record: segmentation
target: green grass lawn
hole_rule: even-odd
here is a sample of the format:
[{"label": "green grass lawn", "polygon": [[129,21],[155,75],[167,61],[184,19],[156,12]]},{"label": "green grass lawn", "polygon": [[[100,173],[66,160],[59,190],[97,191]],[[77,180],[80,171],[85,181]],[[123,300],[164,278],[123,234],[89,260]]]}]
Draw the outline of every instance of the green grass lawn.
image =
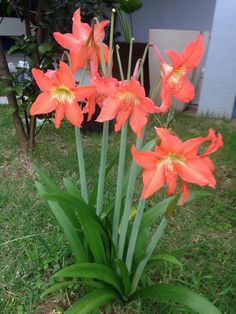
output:
[{"label": "green grass lawn", "polygon": [[[53,303],[59,306],[67,306],[72,296],[60,294],[51,296],[45,301],[40,299],[40,295],[48,284],[49,277],[71,260],[70,252],[63,235],[57,226],[48,209],[38,196],[34,183],[36,176],[34,169],[36,165],[47,172],[60,185],[63,177],[68,177],[79,187],[78,167],[76,154],[74,130],[72,126],[64,122],[61,128],[57,131],[52,125],[46,125],[37,137],[37,145],[34,151],[27,154],[21,151],[15,136],[11,121],[10,113],[7,106],[1,106],[0,111],[0,268],[0,313],[8,314],[15,313],[49,313]],[[217,305],[223,314],[236,314],[236,232],[236,125],[235,121],[221,120],[189,116],[185,114],[177,114],[173,128],[183,140],[193,136],[206,135],[210,127],[223,134],[225,146],[213,156],[217,181],[217,188],[213,191],[212,196],[194,202],[179,209],[169,225],[161,245],[161,252],[171,252],[184,263],[183,270],[166,264],[160,264],[159,268],[152,270],[152,280],[184,284],[204,295]],[[86,133],[83,138],[85,145],[85,157],[89,184],[90,188],[95,184],[99,163],[100,135]],[[143,304],[141,313],[157,313],[162,314],[179,313],[190,313],[180,307],[177,311],[168,305],[147,302]],[[109,158],[116,156],[119,148],[119,138],[118,134],[111,134],[110,139]],[[132,304],[122,309],[119,304],[113,308],[113,313],[136,313],[136,304]],[[107,194],[113,192],[112,184],[114,176],[110,175],[107,183]],[[150,138],[155,135],[150,125],[146,136]],[[156,202],[158,194],[152,198],[150,202]],[[79,287],[79,293],[83,293],[83,287]],[[129,144],[133,143],[131,138]]]}]

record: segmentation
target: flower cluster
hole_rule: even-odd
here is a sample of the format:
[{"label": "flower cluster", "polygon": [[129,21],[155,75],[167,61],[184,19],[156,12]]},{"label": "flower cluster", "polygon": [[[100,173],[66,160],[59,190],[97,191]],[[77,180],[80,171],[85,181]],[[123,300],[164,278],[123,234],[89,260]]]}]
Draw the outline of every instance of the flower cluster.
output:
[{"label": "flower cluster", "polygon": [[[161,86],[160,95],[162,102],[160,106],[156,105],[153,100],[145,95],[144,89],[135,75],[125,80],[119,81],[112,77],[100,75],[99,68],[102,61],[101,54],[104,58],[104,62],[109,63],[109,47],[101,41],[104,39],[104,29],[111,22],[103,20],[100,24],[93,22],[91,27],[86,23],[81,22],[80,8],[74,13],[72,33],[62,34],[57,32],[53,34],[56,41],[63,47],[69,50],[71,62],[71,68],[61,60],[58,70],[44,72],[38,69],[33,69],[33,76],[42,92],[31,106],[31,115],[43,114],[55,111],[55,127],[59,128],[64,116],[79,129],[84,118],[84,114],[88,113],[88,121],[93,117],[97,103],[100,107],[101,111],[97,119],[98,122],[110,121],[116,118],[115,131],[119,132],[128,119],[131,128],[138,137],[142,137],[143,130],[150,114],[162,114],[168,112],[171,106],[171,98],[174,97],[183,102],[188,102],[194,98],[194,88],[187,77],[188,73],[200,64],[203,53],[203,37],[199,34],[195,40],[187,45],[182,54],[170,50],[166,52],[171,61],[172,65],[168,64],[160,54],[157,47],[153,48],[161,67]],[[144,187],[142,197],[147,198],[162,187],[165,182],[168,187],[168,194],[173,194],[176,189],[178,176],[183,182],[179,190],[183,192],[182,205],[188,196],[188,183],[193,183],[202,186],[207,185],[211,187],[215,187],[215,180],[213,176],[213,165],[208,156],[222,145],[222,136],[216,136],[213,130],[210,130],[207,137],[200,137],[183,142],[174,134],[167,129],[161,128],[156,128],[157,135],[161,141],[160,145],[155,147],[153,152],[139,152],[134,146],[132,150],[133,158],[144,169],[143,178]],[[83,68],[87,63],[90,67],[91,81],[90,86],[81,86],[76,84],[74,74],[78,69]],[[204,154],[198,155],[198,146],[205,141],[212,142]],[[85,106],[81,109],[80,102],[86,102]]]}]

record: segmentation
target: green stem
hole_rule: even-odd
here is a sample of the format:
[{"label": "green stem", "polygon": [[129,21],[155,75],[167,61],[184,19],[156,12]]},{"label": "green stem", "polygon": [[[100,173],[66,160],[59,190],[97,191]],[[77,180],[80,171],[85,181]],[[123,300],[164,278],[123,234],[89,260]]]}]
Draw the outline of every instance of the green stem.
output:
[{"label": "green stem", "polygon": [[109,44],[109,67],[112,63],[112,59],[113,43],[114,28],[115,14],[116,11],[113,7],[111,17],[110,31]]},{"label": "green stem", "polygon": [[76,141],[77,153],[79,165],[80,179],[81,189],[81,193],[85,201],[88,202],[88,195],[87,184],[85,168],[83,152],[83,148],[82,143],[81,133],[79,128],[75,127]]},{"label": "green stem", "polygon": [[115,246],[117,245],[118,235],[120,216],[121,204],[122,200],[123,182],[124,178],[125,160],[126,153],[127,139],[127,133],[128,125],[127,120],[126,122],[122,128],[121,133],[120,145],[119,162],[118,169],[117,184],[116,193],[115,206],[113,218],[112,238]]},{"label": "green stem", "polygon": [[102,70],[104,75],[106,75],[106,64],[105,59],[104,52],[102,44],[102,39],[100,25],[99,21],[97,17],[94,17],[93,19],[92,26],[93,29],[94,21],[97,25],[99,41],[100,53],[100,54]]},{"label": "green stem", "polygon": [[122,65],[119,51],[120,48],[119,45],[116,45],[116,52],[117,58],[119,69],[120,74],[122,82],[123,80],[124,82],[124,77]]},{"label": "green stem", "polygon": [[108,147],[109,127],[109,121],[107,121],[103,123],[103,130],[102,145],[101,156],[99,174],[98,185],[97,200],[97,204],[96,211],[97,215],[100,215],[102,211],[103,208],[104,192],[105,175],[107,156]]},{"label": "green stem", "polygon": [[150,243],[146,250],[146,254],[144,259],[140,262],[136,270],[135,274],[133,278],[131,289],[131,293],[133,293],[136,291],[139,281],[148,262],[157,245],[161,238],[167,225],[168,221],[168,219],[164,216],[162,219],[160,224],[157,229],[153,235]]},{"label": "green stem", "polygon": [[131,80],[130,79],[131,71],[132,58],[133,46],[134,38],[131,38],[129,50],[128,64],[127,77],[127,81]]},{"label": "green stem", "polygon": [[[98,185],[97,198],[96,215],[100,215],[103,209],[104,193],[105,177],[106,165],[108,148],[109,130],[109,121],[107,121],[103,123],[103,132],[102,143],[101,156],[99,174]],[[112,62],[112,49],[113,41],[114,21],[115,9],[112,9],[111,26],[110,36],[109,43],[109,58],[108,71],[106,71],[104,52],[102,47],[102,43],[100,26],[99,22],[97,18],[94,18],[95,21],[99,30],[98,32],[99,34],[100,50],[101,60],[103,72],[106,77],[108,74],[109,69]]]},{"label": "green stem", "polygon": [[[133,198],[135,181],[138,173],[138,166],[134,160],[133,159],[131,166],[129,177],[128,186],[125,203],[124,210],[121,222],[120,229],[120,234],[118,246],[118,258],[122,259],[124,251],[125,243],[128,227],[129,216],[131,208]],[[141,149],[144,135],[144,129],[142,137],[138,138],[137,139],[136,143],[136,147],[139,151]]]},{"label": "green stem", "polygon": [[137,239],[140,225],[142,218],[143,213],[145,206],[146,201],[144,200],[140,200],[139,203],[137,211],[133,225],[129,242],[129,244],[126,259],[126,265],[129,272],[131,271],[132,261],[133,263],[133,257],[135,249]]}]

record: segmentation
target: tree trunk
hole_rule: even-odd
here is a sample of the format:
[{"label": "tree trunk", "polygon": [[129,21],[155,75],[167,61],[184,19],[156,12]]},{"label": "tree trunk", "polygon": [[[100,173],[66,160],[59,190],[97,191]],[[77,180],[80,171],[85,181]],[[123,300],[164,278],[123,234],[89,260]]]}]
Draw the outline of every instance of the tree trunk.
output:
[{"label": "tree trunk", "polygon": [[[13,114],[12,114],[14,126],[15,126],[17,136],[22,146],[25,150],[28,150],[28,137],[25,130],[22,120],[19,114],[19,109],[15,93],[12,91],[7,94],[8,103],[14,110]],[[10,74],[5,54],[2,43],[1,36],[0,38],[0,75],[4,77],[5,77],[4,82],[4,87],[12,87],[11,79],[7,79],[7,77],[10,77]]]}]

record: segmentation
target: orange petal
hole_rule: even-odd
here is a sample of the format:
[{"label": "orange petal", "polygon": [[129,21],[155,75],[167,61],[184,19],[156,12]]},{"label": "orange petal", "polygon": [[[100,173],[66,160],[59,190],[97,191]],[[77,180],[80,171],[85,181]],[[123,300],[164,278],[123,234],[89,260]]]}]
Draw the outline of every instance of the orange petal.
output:
[{"label": "orange petal", "polygon": [[30,114],[33,115],[42,114],[46,114],[51,112],[55,110],[57,105],[57,101],[55,98],[51,98],[51,94],[46,92],[40,94],[32,105],[30,110]]},{"label": "orange petal", "polygon": [[73,36],[73,35],[69,33],[65,34],[62,34],[58,32],[54,32],[53,34],[54,38],[57,42],[60,45],[64,48],[70,50],[77,46],[79,43],[80,45],[80,41]]},{"label": "orange petal", "polygon": [[166,53],[169,57],[171,61],[173,67],[173,71],[174,70],[178,68],[183,64],[183,60],[182,56],[175,51],[173,50],[167,50]]},{"label": "orange petal", "polygon": [[87,48],[83,45],[83,46],[80,45],[75,47],[70,51],[70,57],[72,62],[73,72],[75,72],[79,69],[84,67],[89,54],[89,49],[85,49]]},{"label": "orange petal", "polygon": [[74,102],[72,103],[66,103],[65,106],[65,114],[67,118],[71,123],[79,128],[81,127],[81,124],[83,120],[83,114],[82,110],[78,104],[76,103],[78,102]]},{"label": "orange petal", "polygon": [[120,110],[117,115],[115,127],[115,132],[121,131],[120,130],[126,121],[129,117],[130,116],[130,112],[129,110],[123,111],[125,110]]},{"label": "orange petal", "polygon": [[195,96],[195,92],[194,87],[191,82],[190,82],[186,76],[182,76],[179,80],[174,89],[173,90],[172,95],[176,97],[179,101],[184,102],[188,102],[192,100]]},{"label": "orange petal", "polygon": [[173,153],[179,153],[180,150],[183,144],[183,143],[177,136],[173,134],[168,130],[164,128],[155,128],[157,134],[160,138],[161,142],[160,148],[164,151],[168,153],[170,152]]},{"label": "orange petal", "polygon": [[164,173],[164,168],[163,166],[159,166],[153,170],[148,171],[146,170],[144,171],[143,176],[143,180],[144,186],[143,191],[141,196],[143,200],[144,199],[147,198],[153,194],[160,189],[163,185],[165,180]]},{"label": "orange petal", "polygon": [[75,79],[68,65],[61,61],[59,65],[59,69],[58,70],[55,74],[53,80],[56,85],[61,86],[59,85],[64,85],[69,88],[71,89],[71,88],[75,87]]},{"label": "orange petal", "polygon": [[64,106],[60,105],[58,106],[57,106],[55,114],[55,118],[54,123],[56,128],[59,128],[64,117]]},{"label": "orange petal", "polygon": [[141,106],[134,106],[133,111],[131,114],[130,119],[130,125],[132,129],[137,136],[137,137],[141,137],[142,135],[142,131],[145,126],[147,123],[147,114],[139,107]]},{"label": "orange petal", "polygon": [[144,99],[140,101],[140,105],[143,110],[144,111],[148,113],[154,113],[156,112],[158,107],[155,104],[150,98],[146,97]]},{"label": "orange petal", "polygon": [[137,151],[137,150],[133,144],[131,151],[133,157],[135,161],[138,165],[146,170],[151,170],[155,169],[159,160],[155,154],[154,152],[149,151],[141,152]]},{"label": "orange petal", "polygon": [[118,104],[120,103],[115,100],[113,100],[109,98],[107,98],[104,102],[104,104],[98,117],[96,120],[96,121],[101,122],[108,121],[114,119],[117,114],[120,105]]},{"label": "orange petal", "polygon": [[32,71],[33,76],[39,88],[43,91],[49,91],[52,86],[53,88],[53,82],[51,78],[40,70],[35,68],[33,68]]},{"label": "orange petal", "polygon": [[214,187],[215,185],[215,180],[212,174],[211,175],[211,171],[204,162],[204,159],[197,158],[192,160],[191,160],[184,163],[176,163],[175,168],[177,171],[182,180],[186,181],[187,182],[196,184],[200,186],[208,185]]},{"label": "orange petal", "polygon": [[183,193],[182,197],[180,201],[180,205],[182,206],[188,198],[189,197],[189,193],[188,184],[185,182],[183,182],[179,192],[181,193],[182,191]]},{"label": "orange petal", "polygon": [[81,20],[80,8],[78,9],[77,9],[73,15],[72,21],[73,20],[72,32],[74,36],[79,39],[81,43],[82,40],[83,42],[86,41],[89,36],[91,31],[91,27],[86,23],[82,23]]},{"label": "orange petal", "polygon": [[79,101],[83,101],[85,99],[89,98],[95,91],[95,87],[93,86],[77,86],[77,87],[73,89],[73,92],[75,96],[75,100]]},{"label": "orange petal", "polygon": [[189,44],[187,46],[184,50],[182,56],[184,60],[184,65],[188,70],[188,71],[198,66],[200,62],[204,52],[204,46],[203,37],[201,34],[197,34],[197,39]]}]

